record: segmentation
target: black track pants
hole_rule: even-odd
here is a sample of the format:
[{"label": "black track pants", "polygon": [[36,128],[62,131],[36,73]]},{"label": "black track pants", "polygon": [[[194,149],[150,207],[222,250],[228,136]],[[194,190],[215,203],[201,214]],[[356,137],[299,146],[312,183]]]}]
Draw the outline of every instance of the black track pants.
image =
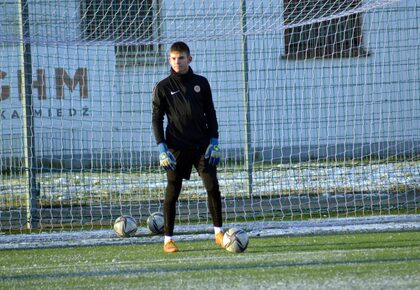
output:
[{"label": "black track pants", "polygon": [[177,160],[177,165],[175,171],[171,170],[167,171],[167,185],[164,203],[165,235],[169,236],[173,235],[174,226],[176,214],[176,205],[181,191],[183,179],[189,179],[192,167],[193,165],[195,167],[202,180],[207,193],[208,206],[211,214],[214,226],[221,227],[222,225],[222,214],[221,193],[220,193],[216,167],[209,165],[207,160],[204,157],[202,150],[190,150],[186,151],[172,151]]}]

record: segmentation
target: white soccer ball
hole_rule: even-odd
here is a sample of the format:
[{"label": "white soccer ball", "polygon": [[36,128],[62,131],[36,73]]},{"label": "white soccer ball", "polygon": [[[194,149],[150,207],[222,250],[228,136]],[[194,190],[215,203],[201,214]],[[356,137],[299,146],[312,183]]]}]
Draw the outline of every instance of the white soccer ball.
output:
[{"label": "white soccer ball", "polygon": [[223,245],[226,250],[233,253],[239,253],[244,252],[247,248],[249,241],[249,236],[244,230],[236,228],[232,228],[225,232],[223,239]]},{"label": "white soccer ball", "polygon": [[137,231],[137,223],[134,217],[128,215],[124,215],[117,218],[114,223],[114,230],[116,234],[120,237],[129,237],[134,236]]},{"label": "white soccer ball", "polygon": [[160,212],[154,212],[148,217],[147,222],[148,227],[151,232],[155,234],[162,234],[164,231],[164,217],[162,213]]}]

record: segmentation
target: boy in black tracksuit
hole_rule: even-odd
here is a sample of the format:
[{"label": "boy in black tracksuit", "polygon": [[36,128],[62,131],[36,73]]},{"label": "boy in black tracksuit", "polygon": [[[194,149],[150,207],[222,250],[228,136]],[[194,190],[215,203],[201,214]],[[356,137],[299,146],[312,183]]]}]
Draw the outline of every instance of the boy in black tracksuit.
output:
[{"label": "boy in black tracksuit", "polygon": [[[210,85],[205,77],[194,74],[189,65],[192,60],[188,46],[182,42],[177,42],[171,45],[169,61],[171,65],[171,72],[169,76],[158,83],[155,88],[153,94],[152,124],[155,137],[159,150],[160,165],[167,170],[167,185],[164,205],[165,233],[164,252],[175,252],[179,250],[172,239],[176,212],[176,205],[182,186],[182,180],[190,178],[191,171],[193,165],[202,179],[208,195],[208,203],[214,226],[216,243],[222,246],[223,233],[222,224],[221,198],[217,176],[216,166],[220,159],[220,152],[218,146],[218,126],[216,114],[213,103]],[[163,121],[165,114],[169,122],[164,133]]]}]

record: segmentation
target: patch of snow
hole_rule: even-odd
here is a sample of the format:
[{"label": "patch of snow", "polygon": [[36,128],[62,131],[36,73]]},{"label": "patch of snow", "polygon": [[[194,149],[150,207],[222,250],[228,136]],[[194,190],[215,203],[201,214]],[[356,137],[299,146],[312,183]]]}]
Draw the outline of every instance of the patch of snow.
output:
[{"label": "patch of snow", "polygon": [[[225,229],[236,227],[244,229],[252,237],[285,236],[312,235],[345,233],[366,232],[403,231],[420,231],[420,215],[390,215],[388,216],[381,216],[345,218],[314,219],[303,221],[272,221],[229,223],[224,225]],[[29,234],[5,235],[0,235],[0,250],[58,247],[86,246],[109,245],[140,244],[159,243],[163,242],[163,237],[158,235],[153,235],[145,228],[139,228],[136,235],[130,238],[118,238],[112,230],[98,230],[63,232],[37,233]],[[190,225],[179,225],[175,227],[176,241],[189,241],[213,239],[213,227],[209,224],[192,224]]]}]

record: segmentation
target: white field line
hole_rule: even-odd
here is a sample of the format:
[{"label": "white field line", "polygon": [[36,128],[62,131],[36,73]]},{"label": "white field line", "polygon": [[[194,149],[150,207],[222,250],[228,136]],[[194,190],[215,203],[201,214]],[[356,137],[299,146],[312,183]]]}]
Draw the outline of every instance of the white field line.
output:
[{"label": "white field line", "polygon": [[[420,231],[420,215],[391,215],[389,216],[381,216],[349,218],[314,219],[303,221],[277,221],[255,222],[231,223],[223,225],[225,228],[238,227],[244,229],[250,237],[277,236],[291,236],[361,232],[406,231]],[[144,228],[139,228],[136,236],[131,238],[118,238],[112,230],[85,231],[69,232],[60,232],[29,234],[0,235],[0,250],[55,247],[86,246],[106,245],[143,244],[160,243],[164,240],[162,236],[150,235],[148,231]],[[208,224],[202,224],[200,225],[184,225],[175,227],[176,241],[213,240],[212,226]]]}]

